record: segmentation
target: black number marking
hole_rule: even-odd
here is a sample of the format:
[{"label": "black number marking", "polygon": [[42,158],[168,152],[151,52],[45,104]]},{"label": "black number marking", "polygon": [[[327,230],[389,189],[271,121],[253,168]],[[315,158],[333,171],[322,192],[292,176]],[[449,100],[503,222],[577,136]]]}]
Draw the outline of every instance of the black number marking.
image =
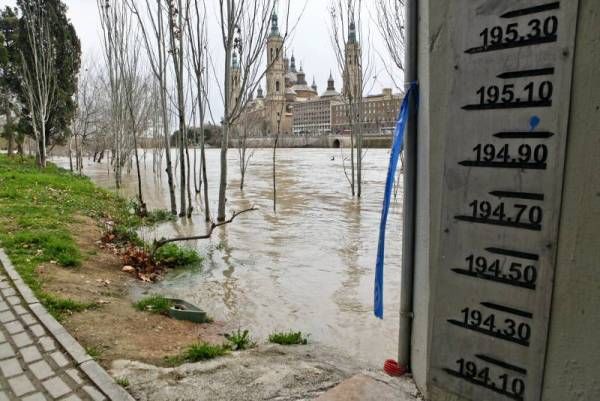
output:
[{"label": "black number marking", "polygon": [[518,287],[534,290],[536,287],[536,283],[538,275],[536,266],[531,264],[524,264],[517,262],[512,262],[508,267],[502,260],[495,258],[489,258],[475,254],[471,254],[465,258],[466,264],[466,268],[456,268],[451,270],[456,273],[476,278],[487,280]]},{"label": "black number marking", "polygon": [[512,374],[503,373],[499,374],[493,371],[494,368],[501,368],[503,371],[508,370],[516,373],[519,375],[526,375],[528,371],[517,366],[489,356],[478,354],[476,356],[477,360],[470,360],[463,357],[455,361],[456,365],[455,369],[445,368],[443,369],[446,373],[471,383],[477,385],[515,400],[522,401],[526,389],[525,382],[521,377],[516,377]]},{"label": "black number marking", "polygon": [[538,18],[534,18],[524,23],[515,22],[502,26],[487,27],[482,30],[479,35],[481,39],[482,45],[465,50],[469,54],[500,50],[517,47],[534,45],[556,41],[559,27],[558,18],[553,15],[542,19]]},{"label": "black number marking", "polygon": [[498,146],[491,144],[477,144],[472,150],[475,154],[475,162],[486,162],[501,161],[505,163],[517,163],[521,164],[526,163],[531,163],[544,165],[548,158],[548,148],[546,144],[541,144],[533,146],[528,144],[521,144],[518,148],[517,154],[511,156],[512,152],[511,152],[508,144]]}]

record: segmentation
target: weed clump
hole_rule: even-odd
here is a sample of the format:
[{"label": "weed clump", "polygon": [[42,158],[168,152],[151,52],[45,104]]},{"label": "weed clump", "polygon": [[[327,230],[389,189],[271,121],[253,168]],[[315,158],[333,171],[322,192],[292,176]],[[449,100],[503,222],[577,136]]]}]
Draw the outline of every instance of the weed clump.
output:
[{"label": "weed clump", "polygon": [[130,383],[128,378],[126,377],[119,377],[115,379],[115,380],[117,384],[125,388],[129,387]]},{"label": "weed clump", "polygon": [[173,304],[171,300],[163,296],[159,295],[152,295],[147,297],[146,297],[135,303],[136,308],[141,311],[145,311],[157,314],[167,315],[169,310]]},{"label": "weed clump", "polygon": [[169,268],[189,266],[199,264],[202,260],[199,254],[194,250],[187,248],[182,248],[174,244],[167,244],[157,249],[153,257],[155,264]]},{"label": "weed clump", "polygon": [[269,337],[269,342],[278,344],[283,345],[304,345],[308,343],[308,335],[305,335],[301,332],[296,332],[290,331],[288,332],[278,332],[272,333]]},{"label": "weed clump", "polygon": [[241,331],[239,328],[236,332],[228,333],[230,334],[225,334],[225,338],[228,340],[230,348],[235,351],[239,351],[244,350],[255,347],[256,343],[252,339],[249,334],[248,330]]},{"label": "weed clump", "polygon": [[229,354],[229,348],[224,345],[215,345],[204,342],[201,342],[190,346],[179,355],[167,358],[166,359],[166,363],[172,366],[176,366],[186,362],[190,363],[209,360]]}]

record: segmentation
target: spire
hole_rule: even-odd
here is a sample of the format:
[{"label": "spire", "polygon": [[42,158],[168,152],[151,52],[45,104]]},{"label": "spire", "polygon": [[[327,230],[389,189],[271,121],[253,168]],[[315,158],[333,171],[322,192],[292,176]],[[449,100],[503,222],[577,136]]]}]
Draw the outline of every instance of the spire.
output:
[{"label": "spire", "polygon": [[316,83],[315,78],[313,75],[313,80],[311,88],[316,92],[318,91],[317,88],[318,90]]},{"label": "spire", "polygon": [[305,78],[305,74],[301,64],[300,69],[297,75],[297,84],[300,85],[306,85],[307,83]]},{"label": "spire", "polygon": [[330,72],[330,77],[329,75],[327,90],[330,91],[330,90],[334,91],[335,89],[335,84],[331,71]]},{"label": "spire", "polygon": [[263,97],[264,99],[263,90],[260,84],[259,83],[257,90],[257,99],[262,99]]},{"label": "spire", "polygon": [[273,12],[271,16],[271,31],[270,36],[278,36],[279,34],[278,22],[277,7],[278,6],[277,1],[276,1],[273,8]]},{"label": "spire", "polygon": [[352,15],[351,21],[349,26],[348,41],[350,43],[356,43],[356,25],[354,19],[354,15]]},{"label": "spire", "polygon": [[292,52],[291,63],[290,71],[295,73],[297,72],[296,69],[295,57],[293,53]]}]

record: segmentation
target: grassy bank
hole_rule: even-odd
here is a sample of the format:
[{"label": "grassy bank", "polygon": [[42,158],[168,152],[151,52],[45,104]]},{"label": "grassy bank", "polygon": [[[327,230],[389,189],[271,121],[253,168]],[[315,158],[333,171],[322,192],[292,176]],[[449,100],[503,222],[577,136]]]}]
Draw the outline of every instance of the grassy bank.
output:
[{"label": "grassy bank", "polygon": [[102,218],[114,222],[119,232],[132,233],[143,224],[156,223],[157,217],[168,218],[169,214],[155,213],[146,221],[131,213],[129,202],[113,193],[98,187],[87,178],[78,176],[50,164],[46,169],[41,170],[36,167],[33,159],[9,158],[5,155],[0,155],[0,244],[7,252],[21,276],[51,313],[58,317],[67,311],[79,311],[95,306],[93,305],[60,298],[44,292],[41,280],[36,270],[40,264],[49,263],[76,270],[87,256],[78,247],[74,240],[73,223],[83,216],[89,217],[99,222]]}]

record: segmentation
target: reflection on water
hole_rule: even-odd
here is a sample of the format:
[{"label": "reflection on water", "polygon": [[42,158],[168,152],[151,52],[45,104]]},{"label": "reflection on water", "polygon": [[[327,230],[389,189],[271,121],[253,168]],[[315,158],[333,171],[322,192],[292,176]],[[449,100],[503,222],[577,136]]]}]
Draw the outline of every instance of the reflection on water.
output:
[{"label": "reflection on water", "polygon": [[[255,204],[261,210],[240,216],[234,223],[216,231],[212,239],[187,244],[196,247],[206,257],[203,270],[180,272],[153,286],[156,291],[190,300],[205,309],[216,319],[227,321],[230,328],[249,328],[256,338],[262,340],[272,331],[292,329],[310,333],[312,340],[331,346],[380,366],[386,358],[395,357],[397,350],[401,237],[401,203],[395,202],[390,214],[385,277],[385,318],[382,322],[372,315],[373,283],[379,221],[388,154],[386,150],[368,150],[364,160],[364,179],[363,198],[359,201],[351,197],[338,150],[326,149],[278,149],[277,177],[278,211],[275,216],[272,211],[271,150],[256,150],[248,171],[244,191],[239,191],[239,174],[236,150],[229,151],[230,175],[228,197],[228,209],[237,211]],[[200,210],[203,203],[198,196],[195,201],[195,213],[192,219],[162,225],[157,232],[146,231],[142,233],[147,239],[203,233],[207,228]],[[143,174],[145,197],[150,208],[168,208],[168,194],[166,177],[157,178],[152,172],[151,154],[147,153]],[[216,211],[217,205],[219,150],[211,149],[207,153],[211,210]],[[107,166],[87,162],[86,172],[96,182],[105,187],[113,187],[113,177],[107,175]],[[135,173],[123,178],[125,188],[120,191],[131,198],[136,192]]]}]

